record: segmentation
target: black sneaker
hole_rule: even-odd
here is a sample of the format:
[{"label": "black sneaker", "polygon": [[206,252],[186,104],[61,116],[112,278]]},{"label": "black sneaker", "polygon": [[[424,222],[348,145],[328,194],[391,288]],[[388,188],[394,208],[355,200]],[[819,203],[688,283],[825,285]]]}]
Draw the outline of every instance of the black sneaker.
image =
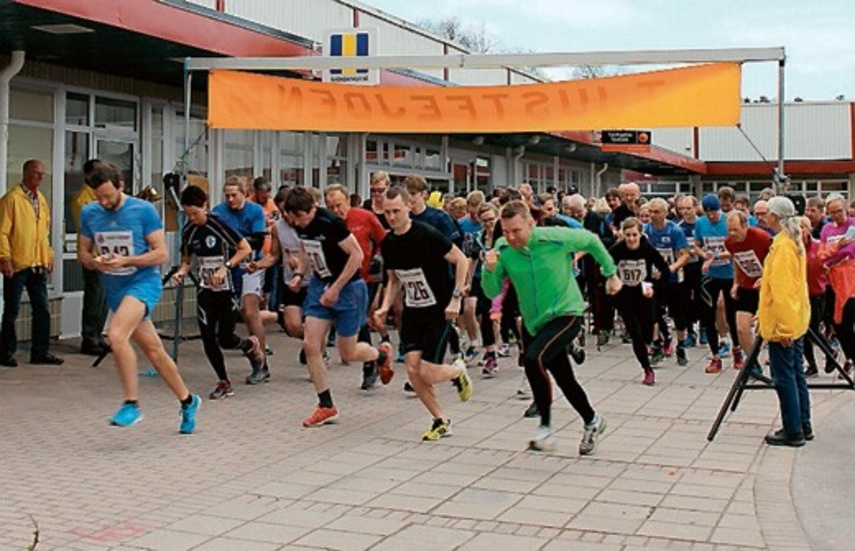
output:
[{"label": "black sneaker", "polygon": [[363,366],[363,378],[361,386],[361,390],[367,391],[377,387],[379,383],[378,378],[377,370],[374,362],[365,362]]},{"label": "black sneaker", "polygon": [[11,368],[18,367],[18,363],[16,359],[15,358],[10,356],[11,357],[7,357],[0,359],[0,365]]},{"label": "black sneaker", "polygon": [[681,366],[686,366],[688,363],[688,359],[687,359],[685,347],[681,344],[679,344],[676,349],[677,363]]},{"label": "black sneaker", "polygon": [[58,366],[64,364],[64,359],[57,357],[50,353],[46,353],[45,355],[36,357],[31,357],[29,363],[35,365],[51,365]]},{"label": "black sneaker", "polygon": [[251,385],[255,385],[269,382],[270,378],[270,374],[267,366],[266,365],[258,369],[253,369],[253,371],[246,379],[246,384]]},{"label": "black sneaker", "polygon": [[210,393],[209,398],[211,400],[217,400],[226,398],[234,395],[234,391],[229,381],[221,380],[223,381],[219,381],[214,390]]},{"label": "black sneaker", "polygon": [[794,436],[787,434],[783,428],[773,433],[765,436],[765,443],[771,446],[779,446],[800,447],[805,445],[806,440],[804,434],[800,433]]},{"label": "black sneaker", "polygon": [[570,348],[569,353],[573,360],[578,366],[584,363],[586,359],[586,353],[585,349],[580,347],[573,344]]},{"label": "black sneaker", "polygon": [[805,441],[810,441],[814,440],[814,435],[811,424],[812,423],[808,422],[803,424],[803,431]]},{"label": "black sneaker", "polygon": [[531,418],[539,416],[539,410],[535,402],[532,402],[529,407],[525,410],[524,415],[525,418]]},{"label": "black sneaker", "polygon": [[307,360],[305,352],[306,351],[302,348],[301,347],[298,358],[300,365],[304,365],[303,366],[307,365]]},{"label": "black sneaker", "polygon": [[810,378],[817,377],[818,375],[818,369],[816,365],[809,365],[805,370],[805,377]]}]

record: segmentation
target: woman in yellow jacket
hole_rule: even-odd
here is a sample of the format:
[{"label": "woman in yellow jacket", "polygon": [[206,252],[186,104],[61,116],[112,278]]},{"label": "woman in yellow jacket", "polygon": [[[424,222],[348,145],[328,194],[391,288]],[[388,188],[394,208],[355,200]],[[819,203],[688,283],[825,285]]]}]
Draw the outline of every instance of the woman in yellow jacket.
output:
[{"label": "woman in yellow jacket", "polygon": [[758,316],[760,336],[769,343],[770,365],[773,382],[779,399],[783,428],[764,437],[768,445],[803,446],[806,440],[814,439],[810,419],[810,400],[803,368],[803,338],[809,325],[810,311],[806,272],[806,257],[798,220],[793,203],[785,197],[774,197],[768,201],[768,224],[776,233],[771,249],[765,260],[761,284]]}]

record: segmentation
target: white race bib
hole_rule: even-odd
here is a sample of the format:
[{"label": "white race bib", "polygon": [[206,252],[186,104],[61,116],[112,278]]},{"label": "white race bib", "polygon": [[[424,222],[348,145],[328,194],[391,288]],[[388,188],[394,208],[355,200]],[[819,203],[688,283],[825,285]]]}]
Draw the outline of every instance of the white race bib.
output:
[{"label": "white race bib", "polygon": [[[95,232],[95,242],[99,255],[106,255],[111,254],[115,256],[130,257],[135,256],[132,230],[121,231]],[[127,266],[107,271],[104,273],[117,276],[125,276],[130,275],[136,272],[138,268],[131,266]]]},{"label": "white race bib", "polygon": [[733,253],[734,260],[738,265],[742,272],[750,278],[758,278],[762,276],[762,265],[757,256],[753,250],[749,250],[745,251],[737,252]]},{"label": "white race bib", "polygon": [[216,291],[230,290],[229,280],[228,276],[224,278],[223,282],[218,285],[212,284],[212,278],[216,270],[223,266],[223,257],[198,257],[199,271],[200,287]]},{"label": "white race bib", "polygon": [[321,278],[328,278],[332,276],[332,273],[327,265],[321,242],[316,240],[301,239],[304,249],[308,257],[312,270]]},{"label": "white race bib", "polygon": [[640,285],[645,278],[646,274],[646,262],[643,260],[621,260],[618,264],[618,275],[624,285],[632,287],[636,287]]},{"label": "white race bib", "polygon": [[[719,256],[727,252],[724,243],[726,238],[720,236],[718,237],[704,237],[704,248],[708,251],[712,252],[714,256]],[[711,262],[711,266],[724,266],[728,264],[730,260],[724,259],[716,259]]]},{"label": "white race bib", "polygon": [[395,270],[395,274],[401,282],[405,293],[405,303],[407,307],[416,308],[424,308],[433,306],[437,304],[436,299],[429,284],[421,268],[415,268],[406,270]]}]

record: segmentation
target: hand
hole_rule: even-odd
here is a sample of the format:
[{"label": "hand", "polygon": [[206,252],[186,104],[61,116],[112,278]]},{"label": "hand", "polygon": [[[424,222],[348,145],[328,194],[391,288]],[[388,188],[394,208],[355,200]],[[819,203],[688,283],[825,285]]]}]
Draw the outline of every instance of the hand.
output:
[{"label": "hand", "polygon": [[183,281],[186,276],[186,272],[180,270],[176,272],[175,272],[172,277],[173,281],[176,285],[180,285]]},{"label": "hand", "polygon": [[246,265],[245,270],[246,272],[251,274],[259,270],[258,263],[254,261],[251,261]]},{"label": "hand", "polygon": [[293,255],[291,254],[287,254],[286,257],[286,262],[289,268],[293,270],[297,269],[298,267],[298,262],[297,258]]},{"label": "hand", "polygon": [[646,285],[642,282],[642,293],[645,298],[652,298],[654,295],[654,289],[652,285]]},{"label": "hand", "polygon": [[48,274],[52,274],[53,270],[53,263],[52,261],[45,267]]},{"label": "hand", "polygon": [[759,278],[754,282],[753,287],[755,289],[759,289],[761,288],[761,284],[762,278]]},{"label": "hand", "polygon": [[339,296],[339,290],[333,286],[328,286],[325,290],[321,296],[319,301],[322,306],[327,307],[333,307],[337,303]]},{"label": "hand", "polygon": [[491,272],[495,270],[500,255],[497,250],[491,249],[484,254],[484,268]]},{"label": "hand", "polygon": [[613,275],[607,279],[605,283],[605,290],[608,295],[615,295],[622,289],[623,285],[620,279],[615,275]]},{"label": "hand", "polygon": [[710,257],[709,259],[705,261],[702,265],[702,273],[708,273],[708,272],[711,267],[711,266],[713,259]]},{"label": "hand", "polygon": [[295,275],[288,281],[287,286],[291,291],[295,293],[299,292],[302,283],[303,277],[298,275]]},{"label": "hand", "polygon": [[111,253],[106,253],[95,258],[96,266],[95,266],[97,270],[107,272],[123,267],[127,264],[127,259],[125,257]]},{"label": "hand", "polygon": [[779,344],[786,348],[788,348],[792,345],[793,341],[791,338],[782,338],[779,342]]},{"label": "hand", "polygon": [[211,281],[212,285],[217,286],[222,285],[225,280],[228,270],[225,266],[221,266],[215,270],[211,277]]},{"label": "hand", "polygon": [[738,295],[738,287],[739,286],[735,285],[731,287],[730,294],[733,299],[737,299]]},{"label": "hand", "polygon": [[2,272],[3,276],[7,277],[11,277],[13,273],[13,269],[11,259],[7,257],[7,259],[0,260],[0,272]]},{"label": "hand", "polygon": [[459,316],[460,310],[460,298],[452,298],[445,310],[445,316],[446,320],[451,321],[455,320]]},{"label": "hand", "polygon": [[385,320],[387,316],[389,309],[381,307],[375,310],[372,315],[373,320],[376,327],[379,328],[385,327]]}]

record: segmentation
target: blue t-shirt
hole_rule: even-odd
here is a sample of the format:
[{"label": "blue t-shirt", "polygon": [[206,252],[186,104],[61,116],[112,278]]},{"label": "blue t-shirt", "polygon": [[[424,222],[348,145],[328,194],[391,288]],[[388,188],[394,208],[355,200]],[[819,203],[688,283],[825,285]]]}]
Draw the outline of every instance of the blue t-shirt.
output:
[{"label": "blue t-shirt", "polygon": [[[696,221],[694,239],[704,251],[709,251],[720,255],[726,251],[724,242],[728,234],[725,218],[721,216],[718,222],[713,224],[707,216],[702,216]],[[718,279],[733,279],[734,276],[732,263],[728,260],[713,260],[708,273],[711,278]]]},{"label": "blue t-shirt", "polygon": [[574,229],[584,229],[583,225],[580,222],[573,218],[562,214],[556,214],[555,216],[566,223],[569,228]]},{"label": "blue t-shirt", "polygon": [[[682,219],[677,225],[683,231],[689,245],[694,244],[694,232],[696,223],[689,223]],[[690,254],[689,262],[684,266],[684,270],[700,270],[702,264],[699,258],[693,254]]]},{"label": "blue t-shirt", "polygon": [[[262,233],[266,231],[266,215],[262,207],[258,204],[246,201],[240,210],[234,210],[230,208],[227,203],[222,203],[215,206],[211,211],[227,224],[241,236],[248,239],[254,234]],[[252,255],[252,260],[256,260],[260,259],[262,254],[260,248],[254,248]]]},{"label": "blue t-shirt", "polygon": [[437,230],[453,243],[462,249],[463,245],[461,235],[457,225],[449,214],[445,211],[428,206],[426,206],[425,210],[421,213],[417,215],[411,211],[410,218],[428,225]]},{"label": "blue t-shirt", "polygon": [[458,221],[461,231],[465,234],[473,234],[478,232],[482,230],[482,226],[480,222],[470,219],[472,218],[468,216]]},{"label": "blue t-shirt", "polygon": [[[660,254],[669,265],[673,264],[677,260],[679,251],[688,249],[688,244],[685,233],[672,221],[666,220],[664,228],[658,231],[654,228],[652,223],[648,223],[644,225],[644,232],[647,237],[649,242]],[[676,283],[678,273],[671,273],[669,282]]]},{"label": "blue t-shirt", "polygon": [[[99,255],[110,253],[123,256],[139,256],[152,250],[145,238],[150,234],[164,227],[154,207],[151,203],[126,195],[123,203],[117,210],[107,210],[97,202],[88,203],[82,210],[80,218],[81,224],[80,232],[83,236],[92,240]],[[141,268],[128,266],[118,269],[112,273],[104,273],[105,292],[108,297],[115,298],[120,301],[128,289],[135,288],[134,295],[150,306],[159,299],[162,288],[159,269],[155,266]],[[110,307],[115,310],[116,303]]]}]

